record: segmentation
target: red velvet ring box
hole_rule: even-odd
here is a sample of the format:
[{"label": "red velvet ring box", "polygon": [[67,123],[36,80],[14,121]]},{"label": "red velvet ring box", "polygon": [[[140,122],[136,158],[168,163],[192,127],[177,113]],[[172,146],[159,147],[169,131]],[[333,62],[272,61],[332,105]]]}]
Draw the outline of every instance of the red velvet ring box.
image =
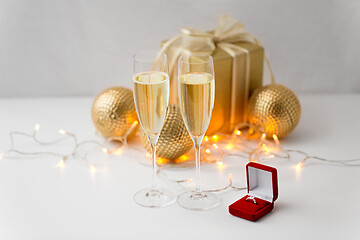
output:
[{"label": "red velvet ring box", "polygon": [[255,221],[262,217],[271,211],[274,207],[274,202],[278,196],[278,190],[277,169],[272,167],[257,163],[251,162],[246,165],[247,185],[248,194],[239,200],[235,202],[229,206],[229,213],[235,216],[243,218],[251,221]]}]

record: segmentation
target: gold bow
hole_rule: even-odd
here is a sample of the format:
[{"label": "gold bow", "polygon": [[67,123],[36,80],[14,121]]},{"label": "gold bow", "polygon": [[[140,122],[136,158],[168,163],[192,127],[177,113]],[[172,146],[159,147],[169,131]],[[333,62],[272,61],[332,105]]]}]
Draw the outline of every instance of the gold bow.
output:
[{"label": "gold bow", "polygon": [[197,30],[189,28],[182,28],[182,47],[186,50],[192,52],[207,52],[211,54],[221,43],[249,42],[254,43],[261,45],[258,39],[249,33],[244,31],[244,25],[228,15],[224,15],[220,17],[216,30],[212,32],[204,32]]},{"label": "gold bow", "polygon": [[[233,74],[232,78],[234,83],[239,82],[235,80],[242,74],[245,74],[245,79],[249,79],[250,65],[250,59],[249,52],[245,49],[235,45],[232,43],[239,42],[248,42],[257,44],[262,46],[261,42],[255,37],[249,33],[245,32],[244,25],[228,15],[222,15],[219,20],[216,29],[211,32],[205,32],[189,28],[181,28],[181,35],[175,37],[165,42],[160,50],[160,54],[165,53],[167,54],[169,61],[169,73],[171,85],[171,102],[177,102],[177,62],[180,55],[185,54],[212,54],[216,48],[220,48],[233,57]],[[240,96],[234,93],[232,96],[232,107],[246,113],[246,109],[240,106],[240,110],[237,103],[242,102],[242,106],[246,106],[248,95]],[[271,83],[274,83],[274,77],[268,60],[265,54],[265,62],[271,76]],[[240,119],[236,119],[236,111],[231,111],[230,121],[233,126]],[[245,54],[246,59],[244,68],[238,67],[238,62],[240,62],[241,53]],[[237,87],[248,89],[248,80],[247,82],[233,88],[235,92]]]}]

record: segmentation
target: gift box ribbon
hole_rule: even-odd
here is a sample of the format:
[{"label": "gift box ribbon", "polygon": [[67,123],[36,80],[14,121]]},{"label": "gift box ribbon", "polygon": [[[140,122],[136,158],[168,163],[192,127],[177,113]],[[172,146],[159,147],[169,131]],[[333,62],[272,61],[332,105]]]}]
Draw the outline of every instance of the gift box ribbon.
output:
[{"label": "gift box ribbon", "polygon": [[[240,109],[237,105],[236,92],[238,88],[237,84],[241,84],[236,80],[243,76],[246,81],[242,87],[249,88],[250,56],[248,50],[232,43],[239,42],[247,42],[256,44],[262,46],[261,42],[254,36],[244,30],[244,25],[228,15],[222,15],[219,20],[216,29],[212,32],[206,32],[188,28],[182,28],[181,31],[182,34],[171,39],[164,43],[159,53],[159,54],[166,53],[170,59],[169,64],[169,74],[171,81],[171,89],[177,89],[177,61],[181,54],[198,54],[211,55],[217,47],[228,53],[233,58],[232,77],[232,83],[233,83],[231,99],[231,110],[230,123],[234,122],[236,111]],[[274,78],[268,59],[265,54],[265,63],[269,70],[271,83],[275,83]],[[172,90],[171,101],[177,103],[177,92]],[[246,93],[241,100],[243,106],[247,106],[247,101],[249,96]],[[238,66],[244,53],[245,55],[245,65],[243,68]]]}]

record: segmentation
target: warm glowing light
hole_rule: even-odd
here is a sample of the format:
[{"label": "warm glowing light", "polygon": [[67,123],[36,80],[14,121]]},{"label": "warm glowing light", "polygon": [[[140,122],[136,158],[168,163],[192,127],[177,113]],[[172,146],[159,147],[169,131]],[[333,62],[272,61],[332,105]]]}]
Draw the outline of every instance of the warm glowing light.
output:
[{"label": "warm glowing light", "polygon": [[105,153],[109,152],[107,151],[109,150],[105,147],[101,149],[103,150],[102,151]]},{"label": "warm glowing light", "polygon": [[232,173],[229,173],[228,178],[230,183],[231,181],[232,183]]},{"label": "warm glowing light", "polygon": [[218,145],[217,144],[213,144],[213,147],[216,149],[218,149]]},{"label": "warm glowing light", "polygon": [[212,138],[213,141],[217,141],[218,140],[218,136],[217,135],[213,135]]},{"label": "warm glowing light", "polygon": [[62,129],[60,129],[59,132],[60,134],[65,135],[66,133],[66,131]]},{"label": "warm glowing light", "polygon": [[167,159],[163,158],[157,158],[156,162],[158,163],[156,164],[162,165],[167,163],[169,161]]},{"label": "warm glowing light", "polygon": [[34,128],[34,131],[39,131],[40,127],[40,124],[36,124]]},{"label": "warm glowing light", "polygon": [[206,142],[210,140],[209,139],[206,135],[204,138],[204,142],[205,140]]},{"label": "warm glowing light", "polygon": [[120,155],[123,153],[123,147],[119,147],[110,151],[111,154]]},{"label": "warm glowing light", "polygon": [[210,150],[208,149],[207,149],[204,151],[208,154],[210,154]]},{"label": "warm glowing light", "polygon": [[269,158],[272,159],[274,158],[274,155],[270,155]]},{"label": "warm glowing light", "polygon": [[64,168],[65,164],[65,158],[63,158],[58,162],[57,167],[62,168]]},{"label": "warm glowing light", "polygon": [[238,136],[241,135],[242,132],[239,130],[237,130],[236,133]]},{"label": "warm glowing light", "polygon": [[130,135],[138,124],[138,121],[135,120],[125,134],[121,137],[118,138],[123,138],[122,141],[126,142],[126,138]]},{"label": "warm glowing light", "polygon": [[223,162],[219,161],[216,162],[216,163],[219,169],[225,168],[224,167]]},{"label": "warm glowing light", "polygon": [[254,133],[254,129],[250,128],[249,127],[248,133],[249,131],[249,135],[252,135]]},{"label": "warm glowing light", "polygon": [[[190,159],[191,158],[187,155],[185,154],[179,157],[179,158],[175,160],[175,163],[181,163],[186,161]],[[168,159],[167,161],[169,161]]]},{"label": "warm glowing light", "polygon": [[135,120],[131,126],[128,132],[129,135],[138,124],[139,122]]},{"label": "warm glowing light", "polygon": [[266,134],[264,132],[261,137],[261,140],[265,140],[266,138]]},{"label": "warm glowing light", "polygon": [[97,169],[96,169],[94,165],[90,164],[92,165],[89,165],[90,172],[95,173]]},{"label": "warm glowing light", "polygon": [[267,155],[270,151],[270,149],[264,144],[262,144],[262,147],[265,151]]},{"label": "warm glowing light", "polygon": [[151,157],[151,154],[150,153],[146,153],[146,157],[149,158]]},{"label": "warm glowing light", "polygon": [[273,134],[273,138],[275,142],[279,147],[280,145],[280,143],[278,138],[276,134]]},{"label": "warm glowing light", "polygon": [[231,150],[233,148],[233,144],[229,143],[231,144],[228,144],[226,148],[229,150]]},{"label": "warm glowing light", "polygon": [[183,155],[178,158],[182,161],[185,161],[189,159],[189,157],[185,155]]},{"label": "warm glowing light", "polygon": [[297,164],[296,167],[296,171],[299,172],[300,171],[302,166],[302,162],[301,162]]}]

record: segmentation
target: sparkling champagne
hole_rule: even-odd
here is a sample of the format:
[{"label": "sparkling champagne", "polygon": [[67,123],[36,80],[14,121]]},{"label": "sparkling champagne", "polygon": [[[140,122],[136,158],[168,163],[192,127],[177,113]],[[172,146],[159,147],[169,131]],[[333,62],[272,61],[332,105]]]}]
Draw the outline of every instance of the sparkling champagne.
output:
[{"label": "sparkling champagne", "polygon": [[149,137],[154,137],[160,134],[165,119],[167,107],[169,102],[169,78],[167,74],[163,72],[153,71],[155,72],[146,72],[140,73],[135,75],[133,80],[134,82],[134,96],[135,104],[138,116],[142,126],[145,131]]},{"label": "sparkling champagne", "polygon": [[188,73],[180,76],[179,81],[179,86],[180,106],[184,120],[186,126],[191,135],[195,137],[199,137],[204,135],[208,127],[210,120],[214,103],[215,92],[214,79],[212,75],[208,73],[194,72],[196,73]]}]

